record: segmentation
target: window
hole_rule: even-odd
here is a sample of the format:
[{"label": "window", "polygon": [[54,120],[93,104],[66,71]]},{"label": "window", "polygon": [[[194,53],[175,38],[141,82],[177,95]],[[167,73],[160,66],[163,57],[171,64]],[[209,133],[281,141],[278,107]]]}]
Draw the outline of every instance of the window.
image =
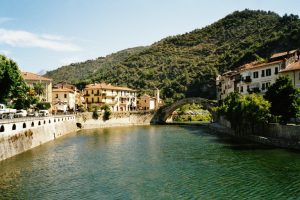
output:
[{"label": "window", "polygon": [[253,74],[253,78],[258,78],[258,71],[255,71]]},{"label": "window", "polygon": [[299,81],[300,79],[300,71],[299,73]]},{"label": "window", "polygon": [[94,91],[92,90],[91,94],[94,94]]},{"label": "window", "polygon": [[271,76],[271,69],[266,69],[266,76]]},{"label": "window", "polygon": [[266,83],[266,88],[269,88],[270,84],[270,82]]},{"label": "window", "polygon": [[58,98],[58,94],[56,94],[56,98]]},{"label": "window", "polygon": [[261,77],[265,77],[265,70],[262,70],[261,73]]},{"label": "window", "polygon": [[278,67],[275,67],[275,74],[278,74]]},{"label": "window", "polygon": [[242,94],[243,90],[243,86],[241,86],[240,91]]},{"label": "window", "polygon": [[92,103],[94,103],[94,98],[92,98]]},{"label": "window", "polygon": [[266,84],[264,83],[262,83],[262,90],[263,92],[266,88]]},{"label": "window", "polygon": [[64,94],[64,98],[67,98],[67,94]]}]

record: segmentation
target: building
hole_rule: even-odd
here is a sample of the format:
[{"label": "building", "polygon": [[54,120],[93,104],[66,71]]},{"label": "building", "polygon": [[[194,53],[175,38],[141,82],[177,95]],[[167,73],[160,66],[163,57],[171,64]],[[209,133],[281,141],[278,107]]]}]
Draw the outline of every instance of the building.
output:
[{"label": "building", "polygon": [[40,98],[41,101],[52,103],[52,79],[47,78],[30,72],[22,72],[22,76],[26,83],[28,85],[33,88],[33,89],[39,85],[40,85],[44,88],[41,89],[44,90],[44,91],[37,94]]},{"label": "building", "polygon": [[136,90],[126,87],[112,86],[114,85],[103,83],[93,83],[95,84],[90,84],[85,86],[84,90],[84,94],[85,102],[86,103],[88,108],[92,108],[90,107],[95,106],[109,105],[112,111],[115,112],[119,112],[136,110],[137,96]]},{"label": "building", "polygon": [[[68,89],[73,91],[74,92],[75,100],[75,106],[76,110],[79,106],[82,106],[85,102],[84,103],[84,98],[80,90],[77,89],[75,85],[70,84],[65,81],[60,81],[62,82],[59,82],[53,85],[53,89],[62,88]],[[69,100],[72,101],[74,100]],[[70,96],[72,96],[71,94]],[[71,106],[70,104],[69,106]]]},{"label": "building", "polygon": [[300,88],[300,61],[296,62],[295,62],[289,65],[284,69],[280,71],[280,74],[288,76],[291,78],[293,84],[296,88]]},{"label": "building", "polygon": [[59,111],[63,112],[70,111],[70,110],[75,111],[76,107],[76,100],[75,102],[76,96],[76,91],[73,90],[68,88],[63,88],[63,87],[61,88],[53,88],[52,93],[52,98],[53,96],[52,102],[53,110],[55,111]]},{"label": "building", "polygon": [[137,102],[137,106],[138,110],[157,110],[162,104],[162,100],[160,98],[160,92],[157,88],[154,93],[155,93],[155,97],[151,97],[150,95],[146,94],[143,95],[138,98]]},{"label": "building", "polygon": [[275,62],[271,62],[259,64],[247,64],[238,69],[241,78],[238,84],[237,85],[237,91],[238,91],[242,94],[247,94],[255,92],[261,93],[265,93],[266,92],[268,87],[275,82],[279,72],[281,70],[283,63],[283,61],[273,61]]},{"label": "building", "polygon": [[154,110],[156,107],[156,98],[150,96],[146,94],[145,94],[141,96],[140,97],[137,101],[138,110]]},{"label": "building", "polygon": [[246,64],[238,68],[234,71],[229,71],[221,75],[217,76],[216,80],[217,96],[218,100],[224,99],[230,93],[236,91],[242,94],[257,93],[264,94],[269,86],[275,82],[279,74],[288,75],[292,78],[296,87],[300,86],[296,77],[299,67],[297,63],[299,56],[299,50],[294,50],[290,51],[278,53],[273,54],[267,62],[254,62]]}]

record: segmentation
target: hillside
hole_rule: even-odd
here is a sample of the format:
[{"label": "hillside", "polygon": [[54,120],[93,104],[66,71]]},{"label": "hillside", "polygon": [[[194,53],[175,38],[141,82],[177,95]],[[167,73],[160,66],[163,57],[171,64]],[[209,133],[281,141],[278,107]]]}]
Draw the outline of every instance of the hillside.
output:
[{"label": "hillside", "polygon": [[120,85],[125,85],[145,91],[149,92],[156,87],[161,89],[163,97],[169,102],[179,98],[191,96],[198,96],[210,98],[215,98],[215,77],[217,73],[220,73],[251,61],[265,59],[269,57],[272,53],[300,47],[300,21],[297,16],[291,15],[281,17],[275,13],[271,12],[246,10],[242,11],[237,11],[209,26],[181,35],[174,36],[166,38],[148,47],[133,48],[131,51],[125,50],[106,57],[62,67],[56,70],[47,73],[47,75],[55,80],[66,80],[74,83],[98,81],[99,82],[104,81]]}]

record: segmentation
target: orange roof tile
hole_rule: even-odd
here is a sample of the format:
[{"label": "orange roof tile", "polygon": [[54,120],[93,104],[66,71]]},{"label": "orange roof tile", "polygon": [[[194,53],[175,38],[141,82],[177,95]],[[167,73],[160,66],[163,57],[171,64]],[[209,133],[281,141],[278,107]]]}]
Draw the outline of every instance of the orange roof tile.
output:
[{"label": "orange roof tile", "polygon": [[53,87],[52,92],[69,92],[73,93],[75,92],[71,89],[65,88],[54,88]]},{"label": "orange roof tile", "polygon": [[53,80],[42,76],[40,76],[40,75],[29,72],[21,72],[22,76],[24,79],[25,80],[30,80],[45,81],[51,81]]},{"label": "orange roof tile", "polygon": [[89,89],[104,89],[119,90],[132,91],[136,91],[136,90],[126,87],[112,86],[114,85],[103,83],[96,83],[94,84],[90,84],[86,85],[86,87],[84,88]]},{"label": "orange roof tile", "polygon": [[275,64],[278,64],[284,62],[281,60],[279,61],[277,61],[265,63],[255,64],[251,63],[244,65],[239,68],[240,71],[243,71],[251,69],[260,68]]},{"label": "orange roof tile", "polygon": [[295,53],[297,50],[296,48],[295,50],[294,50],[283,52],[276,53],[271,56],[271,59],[279,57],[286,56],[286,55]]},{"label": "orange roof tile", "polygon": [[289,65],[284,69],[279,72],[286,72],[291,71],[300,70],[300,61],[296,62],[295,62]]}]

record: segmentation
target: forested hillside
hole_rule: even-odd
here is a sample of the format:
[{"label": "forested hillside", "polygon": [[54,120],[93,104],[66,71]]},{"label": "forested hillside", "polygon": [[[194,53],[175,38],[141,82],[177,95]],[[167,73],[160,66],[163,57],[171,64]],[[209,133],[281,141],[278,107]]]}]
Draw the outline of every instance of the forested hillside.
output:
[{"label": "forested hillside", "polygon": [[122,51],[106,57],[62,67],[56,70],[47,73],[47,75],[57,81],[64,80],[70,81],[77,84],[96,81],[98,82],[105,81],[113,84],[124,85],[145,91],[150,91],[156,87],[161,89],[163,97],[168,102],[184,97],[197,96],[211,98],[215,98],[215,78],[216,74],[232,69],[248,62],[267,59],[273,52],[284,51],[300,47],[300,21],[297,16],[293,15],[285,16],[281,17],[275,13],[271,12],[245,10],[243,11],[237,11],[229,15],[213,24],[201,29],[198,29],[186,34],[169,37],[162,40],[148,47],[140,47]]}]

